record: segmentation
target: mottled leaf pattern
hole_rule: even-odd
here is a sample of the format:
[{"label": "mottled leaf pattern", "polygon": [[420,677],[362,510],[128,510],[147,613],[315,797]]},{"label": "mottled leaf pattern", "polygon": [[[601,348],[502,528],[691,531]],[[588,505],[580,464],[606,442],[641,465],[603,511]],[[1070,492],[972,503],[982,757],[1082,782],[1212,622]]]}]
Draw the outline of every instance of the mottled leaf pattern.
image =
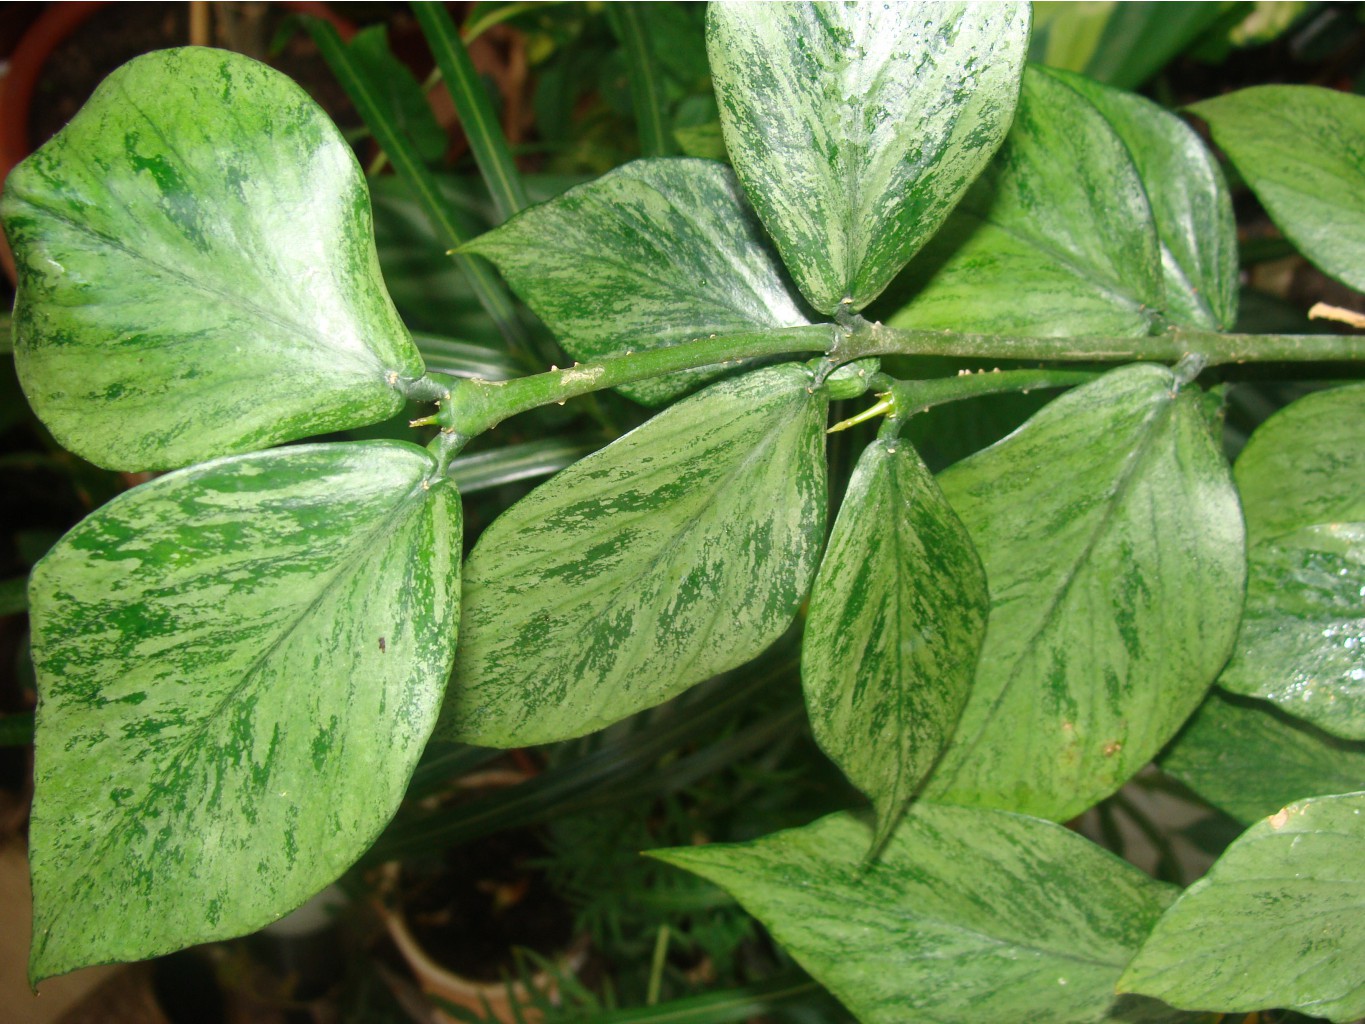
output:
[{"label": "mottled leaf pattern", "polygon": [[673,406],[596,454],[569,467],[508,510],[485,531],[466,563],[463,633],[441,733],[481,745],[516,746],[582,735],[665,700],[692,685],[753,658],[788,628],[811,582],[824,535],[826,495],[823,436],[828,400],[801,366],[784,365],[721,382]]},{"label": "mottled leaf pattern", "polygon": [[857,311],[874,299],[937,228],[998,147],[1013,116],[1027,43],[1029,15],[1026,3],[739,3],[712,4],[708,14],[708,49],[727,150],[741,182],[802,291],[816,309],[829,314],[844,302]]},{"label": "mottled leaf pattern", "polygon": [[1365,790],[1365,742],[1341,740],[1281,712],[1265,702],[1228,695],[1215,687],[1173,743],[1161,754],[1159,766],[1211,803],[1247,824],[1266,816],[1289,803],[1306,797]]},{"label": "mottled leaf pattern", "polygon": [[293,82],[264,65],[225,51],[187,47],[141,56],[110,76],[67,128],[9,176],[1,212],[22,273],[15,316],[17,366],[32,407],[65,447],[105,467],[136,470],[178,466],[212,456],[263,448],[279,441],[377,422],[402,409],[401,381],[422,376],[423,364],[384,290],[373,245],[368,192],[349,146],[319,107]]},{"label": "mottled leaf pattern", "polygon": [[1317,392],[1291,405],[1261,425],[1239,457],[1235,474],[1247,517],[1249,578],[1246,610],[1234,655],[1219,681],[1233,692],[1264,698],[1330,732],[1350,739],[1365,739],[1365,384]]},{"label": "mottled leaf pattern", "polygon": [[1365,912],[1365,792],[1306,799],[1286,807],[1253,826],[1232,844],[1206,876],[1187,889],[1161,919],[1120,982],[1121,989],[1156,996],[1175,1006],[1239,1013],[1272,1007],[1292,1009],[1338,1022],[1354,1021],[1365,1013]]},{"label": "mottled leaf pattern", "polygon": [[92,963],[138,959],[254,930],[291,910],[333,880],[365,850],[394,812],[435,720],[453,656],[458,604],[461,517],[458,496],[423,449],[395,442],[295,447],[229,458],[163,476],[116,499],[72,530],[35,569],[31,585],[33,649],[40,689],[30,853],[36,906],[31,972],[38,979]]},{"label": "mottled leaf pattern", "polygon": [[1237,315],[1239,256],[1230,194],[1215,159],[1196,133],[1177,116],[1141,96],[1107,87],[1076,74],[1048,71],[1090,101],[1126,145],[1149,199],[1158,236],[1167,315],[1174,321],[1208,329],[1231,330]]},{"label": "mottled leaf pattern", "polygon": [[1243,525],[1228,467],[1216,445],[1197,389],[1181,389],[1169,369],[1139,364],[1114,371],[1053,401],[1012,436],[949,469],[939,478],[944,492],[968,530],[985,566],[993,603],[976,679],[956,733],[925,791],[948,802],[1014,809],[1058,820],[1069,819],[1118,788],[1164,745],[1198,704],[1231,649],[1241,607],[1244,576]]},{"label": "mottled leaf pattern", "polygon": [[1140,336],[1146,334],[1164,304],[1160,248],[1150,204],[1128,148],[1099,111],[1071,86],[1046,70],[1030,67],[1025,74],[1017,117],[999,153],[941,231],[909,267],[897,289],[912,293],[909,303],[887,320],[892,326],[1026,334],[1038,336],[1087,335]]},{"label": "mottled leaf pattern", "polygon": [[988,600],[985,576],[969,537],[913,447],[906,441],[879,438],[864,451],[850,481],[812,592],[802,651],[802,681],[811,723],[819,745],[872,800],[878,816],[877,844],[882,843],[945,745],[965,702],[984,634]]},{"label": "mottled leaf pattern", "polygon": [[738,845],[718,845],[654,851],[651,855],[699,874],[731,892],[813,976],[833,992],[863,1024],[978,1024],[983,1021],[1044,1021],[1066,1024],[1171,1020],[1181,1016],[1144,1000],[1114,998],[1116,980],[1174,892],[1061,826],[1015,814],[916,803],[906,815],[875,864],[863,864],[872,830],[848,814],[831,816],[810,825]]},{"label": "mottled leaf pattern", "polygon": [[1301,252],[1321,269],[1358,290],[1365,290],[1365,147],[1365,97],[1313,86],[1274,85],[1252,87],[1192,105],[1189,110],[1209,123],[1214,140],[1246,180],[1272,218]]},{"label": "mottled leaf pattern", "polygon": [[[569,354],[585,360],[670,345],[708,335],[740,334],[807,323],[730,170],[714,162],[689,159],[638,160],[523,213],[464,247],[493,261],[512,287],[553,330]],[[703,368],[622,387],[623,392],[649,405],[666,401],[718,374],[719,368]]]}]

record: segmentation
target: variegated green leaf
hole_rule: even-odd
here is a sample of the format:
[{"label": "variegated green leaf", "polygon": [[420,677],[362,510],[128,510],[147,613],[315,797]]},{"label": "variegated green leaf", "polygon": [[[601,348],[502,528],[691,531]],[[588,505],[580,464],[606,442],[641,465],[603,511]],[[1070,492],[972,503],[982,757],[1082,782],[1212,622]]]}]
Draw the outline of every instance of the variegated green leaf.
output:
[{"label": "variegated green leaf", "polygon": [[[570,354],[584,360],[671,345],[700,337],[744,333],[807,324],[730,170],[721,164],[695,159],[638,160],[525,212],[463,247],[492,261],[514,289],[550,327]],[[626,386],[621,391],[649,405],[666,401],[717,375],[720,368],[701,368]]]},{"label": "variegated green leaf", "polygon": [[466,563],[462,638],[441,731],[468,742],[497,746],[525,745],[582,735],[658,703],[707,678],[752,659],[787,630],[810,584],[823,540],[826,498],[823,435],[828,400],[803,367],[788,364],[720,382],[670,408],[603,450],[569,467],[508,510],[485,531]]},{"label": "variegated green leaf", "polygon": [[1128,147],[1098,109],[1067,83],[1042,68],[1030,67],[1024,76],[1018,114],[1002,148],[942,230],[911,264],[897,287],[910,301],[887,321],[897,327],[969,330],[1001,334],[1138,336],[1147,334],[1164,305],[1160,246],[1150,204]]},{"label": "variegated green leaf", "polygon": [[875,298],[938,227],[998,147],[1013,117],[1027,44],[1029,13],[1025,3],[897,3],[717,3],[708,10],[708,49],[727,150],[739,178],[801,290],[816,309],[829,314],[842,305],[858,311]]},{"label": "variegated green leaf", "polygon": [[1231,330],[1237,315],[1239,259],[1231,198],[1217,162],[1197,134],[1177,116],[1141,96],[1105,86],[1077,74],[1048,71],[1094,104],[1128,149],[1151,206],[1159,243],[1167,316],[1174,321],[1208,329]]},{"label": "variegated green leaf", "polygon": [[103,466],[135,470],[165,468],[385,419],[403,407],[402,383],[423,374],[422,362],[384,290],[374,250],[368,190],[348,145],[320,108],[294,82],[245,56],[202,48],[185,48],[141,56],[109,76],[70,125],[10,175],[0,211],[21,272],[15,317],[17,366],[33,408],[64,446]]},{"label": "variegated green leaf", "polygon": [[1365,156],[1359,141],[1365,134],[1365,97],[1315,86],[1271,85],[1249,88],[1194,104],[1189,110],[1209,123],[1214,140],[1249,184],[1276,224],[1304,255],[1324,271],[1358,290],[1365,290]]},{"label": "variegated green leaf", "polygon": [[1365,792],[1309,798],[1290,805],[1254,825],[1230,846],[1206,876],[1187,889],[1163,916],[1119,982],[1122,990],[1156,996],[1180,1008],[1235,1012],[1284,1007],[1338,1022],[1353,1021],[1365,1014],[1365,919],[1361,900],[1365,889]]},{"label": "variegated green leaf", "polygon": [[988,600],[985,576],[971,541],[913,447],[905,440],[879,439],[864,451],[849,483],[812,594],[802,650],[802,682],[812,727],[819,745],[872,800],[879,819],[875,845],[884,841],[944,746],[966,701],[984,634]]},{"label": "variegated green leaf", "polygon": [[30,855],[36,908],[30,973],[36,980],[91,963],[138,959],[254,930],[293,909],[334,879],[365,850],[394,812],[434,723],[453,656],[458,604],[461,517],[458,496],[427,453],[406,443],[301,446],[229,458],[169,474],[121,496],[76,526],[36,567],[31,585],[33,653],[40,686]]},{"label": "variegated green leaf", "polygon": [[1307,797],[1365,790],[1365,742],[1341,740],[1283,713],[1263,701],[1230,696],[1215,687],[1172,744],[1161,754],[1160,767],[1206,800],[1247,824],[1271,814],[1288,803]]},{"label": "variegated green leaf", "polygon": [[1215,441],[1197,389],[1181,388],[1170,370],[1150,365],[1124,367],[1055,400],[1010,437],[951,468],[939,478],[944,493],[966,526],[985,566],[992,600],[986,638],[972,691],[955,735],[925,788],[928,795],[949,802],[1014,809],[1058,820],[1069,819],[1112,792],[1150,760],[1194,710],[1229,653],[1237,628],[1245,574],[1242,519],[1228,467]]},{"label": "variegated green leaf", "polygon": [[864,862],[872,830],[846,813],[745,844],[692,847],[655,851],[651,855],[699,874],[731,892],[813,976],[833,992],[863,1024],[978,1024],[983,1021],[1045,1021],[1056,1024],[1163,1022],[1184,1017],[1152,1002],[1113,995],[1117,978],[1175,893],[1063,827],[1017,814],[916,803],[906,815],[875,863]]},{"label": "variegated green leaf", "polygon": [[1232,692],[1264,698],[1342,738],[1365,740],[1365,384],[1312,393],[1273,416],[1256,431],[1236,463],[1236,479],[1247,515],[1249,577],[1246,609],[1234,654],[1219,682]]}]

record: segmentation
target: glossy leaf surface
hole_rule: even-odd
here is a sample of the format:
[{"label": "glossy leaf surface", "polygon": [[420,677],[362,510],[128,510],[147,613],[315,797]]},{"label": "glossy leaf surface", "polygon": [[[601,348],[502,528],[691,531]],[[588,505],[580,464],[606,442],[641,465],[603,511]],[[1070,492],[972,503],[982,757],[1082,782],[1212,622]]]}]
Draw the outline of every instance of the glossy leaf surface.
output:
[{"label": "glossy leaf surface", "polygon": [[801,4],[731,3],[711,5],[708,15],[708,50],[727,150],[741,182],[801,290],[815,308],[829,314],[845,301],[856,311],[876,297],[937,228],[998,147],[1014,113],[1030,24],[1027,4],[905,3],[889,4]]},{"label": "glossy leaf surface", "polygon": [[785,365],[720,382],[666,410],[596,454],[569,467],[508,510],[485,531],[466,563],[463,633],[441,732],[481,745],[518,746],[583,735],[673,696],[698,682],[749,661],[786,631],[812,580],[824,534],[826,496],[823,437],[828,400],[801,366]]},{"label": "glossy leaf surface", "polygon": [[988,600],[985,575],[968,536],[913,447],[906,440],[876,440],[863,453],[851,479],[813,589],[802,649],[802,680],[812,728],[819,745],[872,800],[878,817],[877,845],[884,840],[945,745],[966,700],[984,634]]},{"label": "glossy leaf surface", "polygon": [[1156,996],[1178,1007],[1235,1012],[1280,1006],[1342,1023],[1365,1015],[1365,916],[1361,912],[1361,895],[1365,890],[1365,792],[1308,799],[1288,806],[1255,825],[1232,844],[1205,877],[1187,889],[1162,918],[1120,982],[1121,989]]},{"label": "glossy leaf surface", "polygon": [[187,47],[141,56],[109,76],[69,126],[9,176],[3,206],[5,226],[22,273],[16,308],[16,362],[30,403],[63,445],[100,465],[129,470],[164,468],[381,420],[402,409],[401,381],[422,376],[422,363],[383,286],[374,250],[368,192],[349,146],[319,107],[288,78],[239,54]]},{"label": "glossy leaf surface", "polygon": [[1356,289],[1365,291],[1365,156],[1358,142],[1365,134],[1365,97],[1312,86],[1273,85],[1249,88],[1192,105],[1189,110],[1209,123],[1214,139],[1249,184],[1274,221],[1304,255],[1324,271]]},{"label": "glossy leaf surface", "polygon": [[[548,325],[569,353],[582,360],[665,346],[709,335],[737,334],[806,323],[731,172],[720,164],[690,159],[636,161],[525,212],[464,247],[493,261],[512,287]],[[623,392],[650,405],[666,401],[716,375],[717,369],[700,369],[622,387]]]},{"label": "glossy leaf surface", "polygon": [[875,863],[864,864],[872,830],[846,813],[741,845],[713,845],[654,851],[651,855],[704,876],[732,893],[815,978],[831,990],[863,1024],[972,1024],[985,1020],[1079,1022],[1163,1020],[1177,1015],[1139,999],[1115,1000],[1114,982],[1172,897],[1171,890],[1069,831],[1051,823],[1004,812],[917,804],[908,812]]},{"label": "glossy leaf surface", "polygon": [[458,605],[461,514],[457,495],[422,449],[394,441],[297,447],[224,459],[161,477],[116,499],[73,529],[35,569],[31,585],[33,645],[40,689],[31,848],[36,917],[31,972],[38,979],[92,963],[138,959],[254,930],[290,911],[333,880],[365,850],[394,812],[435,720],[453,656]]},{"label": "glossy leaf surface", "polygon": [[1233,692],[1264,698],[1330,732],[1350,739],[1365,739],[1365,384],[1314,392],[1271,417],[1257,430],[1237,461],[1236,478],[1247,515],[1249,578],[1246,611],[1233,657],[1219,683]]},{"label": "glossy leaf surface", "polygon": [[1215,688],[1160,759],[1160,767],[1216,806],[1247,824],[1267,816],[1289,803],[1307,797],[1365,790],[1365,742],[1341,740],[1281,712],[1265,702],[1231,696]]},{"label": "glossy leaf surface", "polygon": [[983,561],[993,601],[975,683],[955,735],[925,790],[938,800],[1024,811],[1057,820],[1069,819],[1118,788],[1164,745],[1198,704],[1231,648],[1241,607],[1244,575],[1243,524],[1229,470],[1216,444],[1197,389],[1180,389],[1169,369],[1137,364],[1114,371],[1051,402],[1016,433],[941,474],[942,490],[963,521]]},{"label": "glossy leaf surface", "polygon": [[1127,146],[1095,106],[1057,76],[1031,66],[1025,73],[1018,114],[1000,151],[939,234],[911,264],[897,288],[913,293],[908,304],[888,320],[893,326],[1036,335],[1146,335],[1163,300],[1160,248],[1150,204]]},{"label": "glossy leaf surface", "polygon": [[1167,315],[1177,322],[1215,330],[1231,330],[1236,320],[1239,264],[1236,231],[1230,194],[1214,158],[1195,132],[1182,119],[1141,96],[1103,86],[1079,75],[1049,71],[1093,104],[1127,147],[1148,198],[1158,236]]}]

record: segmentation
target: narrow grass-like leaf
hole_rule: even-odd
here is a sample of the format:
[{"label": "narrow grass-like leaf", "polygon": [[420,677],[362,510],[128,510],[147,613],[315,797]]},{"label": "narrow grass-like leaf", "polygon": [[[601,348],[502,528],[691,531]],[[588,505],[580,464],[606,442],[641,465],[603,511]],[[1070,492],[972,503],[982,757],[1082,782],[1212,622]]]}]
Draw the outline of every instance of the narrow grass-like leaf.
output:
[{"label": "narrow grass-like leaf", "polygon": [[746,843],[652,851],[651,855],[704,876],[732,893],[813,976],[833,992],[863,1024],[977,1024],[982,1021],[1047,1021],[1059,1024],[1179,1019],[1180,1015],[1144,1000],[1114,998],[1114,983],[1172,897],[1173,891],[1061,826],[1015,814],[917,803],[907,814],[874,864],[864,864],[872,830],[848,814]]},{"label": "narrow grass-like leaf", "polygon": [[1238,247],[1230,194],[1217,163],[1198,135],[1178,117],[1145,98],[1105,86],[1079,75],[1049,71],[1096,107],[1129,150],[1150,204],[1159,241],[1167,316],[1174,321],[1208,329],[1231,330],[1236,320],[1238,292]]},{"label": "narrow grass-like leaf", "polygon": [[944,472],[939,482],[983,559],[992,599],[987,635],[970,697],[953,739],[925,789],[935,800],[1019,810],[1058,820],[1071,818],[1118,788],[1165,744],[1199,703],[1231,649],[1240,613],[1244,580],[1243,525],[1235,491],[1197,389],[1180,388],[1170,370],[1149,364],[1121,368],[1052,402],[1013,435]]},{"label": "narrow grass-like leaf", "polygon": [[[467,236],[443,199],[436,178],[422,161],[420,155],[402,133],[378,95],[373,91],[352,55],[331,24],[312,17],[305,22],[320,51],[395,169],[409,185],[444,246],[454,248],[464,242]],[[456,255],[454,259],[467,276],[478,300],[509,344],[517,351],[529,351],[530,345],[525,328],[518,319],[510,298],[489,266],[478,258]]]},{"label": "narrow grass-like leaf", "polygon": [[826,498],[823,435],[828,400],[803,367],[786,364],[719,383],[672,407],[596,454],[566,469],[508,510],[485,531],[466,563],[464,630],[441,733],[467,742],[499,746],[546,742],[589,733],[755,657],[788,628],[812,580],[823,535]]},{"label": "narrow grass-like leaf", "polygon": [[1158,997],[1173,1005],[1191,1009],[1244,1012],[1272,1007],[1292,1009],[1338,1022],[1353,1021],[1365,1014],[1365,915],[1361,911],[1365,886],[1365,792],[1309,798],[1287,806],[1252,827],[1230,846],[1206,876],[1187,889],[1163,916],[1120,981],[1120,989]]},{"label": "narrow grass-like leaf", "polygon": [[1150,204],[1128,148],[1097,108],[1065,82],[1041,69],[1029,68],[1024,75],[1018,113],[1002,148],[942,230],[917,257],[897,285],[897,293],[909,293],[909,303],[887,319],[894,326],[1053,336],[1089,334],[1135,336],[1147,334],[1164,304],[1160,248]]},{"label": "narrow grass-like leaf", "polygon": [[374,96],[388,113],[395,127],[410,143],[420,158],[429,163],[439,160],[449,147],[450,137],[437,121],[420,85],[406,65],[395,56],[389,44],[386,25],[377,25],[361,30],[346,44],[356,73],[364,76],[367,91]]},{"label": "narrow grass-like leaf", "polygon": [[443,77],[480,172],[489,190],[500,220],[506,220],[527,206],[528,199],[516,166],[483,82],[477,73],[452,20],[441,3],[421,2],[412,4],[412,8]]},{"label": "narrow grass-like leaf", "polygon": [[502,447],[458,457],[452,460],[448,472],[461,494],[466,495],[520,481],[553,474],[593,452],[598,446],[571,439],[550,438]]},{"label": "narrow grass-like leaf", "polygon": [[138,959],[255,930],[291,910],[333,880],[365,850],[394,812],[436,717],[453,656],[459,596],[461,514],[457,494],[424,450],[397,441],[296,447],[220,460],[167,475],[121,496],[76,526],[35,568],[31,585],[33,653],[40,683],[30,861],[36,902],[31,974],[35,980],[94,963]]},{"label": "narrow grass-like leaf", "polygon": [[815,308],[827,314],[844,304],[858,311],[875,298],[939,226],[1001,142],[1013,116],[1027,44],[1029,13],[1027,4],[895,3],[725,3],[709,7],[708,47],[727,150],[741,182],[801,290]]},{"label": "narrow grass-like leaf", "polygon": [[1237,461],[1236,478],[1247,517],[1249,578],[1246,610],[1233,657],[1218,682],[1235,693],[1264,698],[1334,734],[1365,741],[1365,385],[1359,384],[1312,393],[1271,417],[1254,434]]},{"label": "narrow grass-like leaf", "polygon": [[[671,345],[696,338],[807,324],[730,170],[717,163],[684,158],[636,161],[531,209],[464,247],[492,260],[517,292],[549,326],[570,354],[584,360]],[[718,374],[719,367],[689,371],[621,388],[625,394],[650,404],[666,401]]]},{"label": "narrow grass-like leaf", "polygon": [[645,5],[633,2],[619,2],[607,6],[606,14],[614,35],[622,45],[640,139],[641,154],[646,157],[668,157],[676,150],[669,130],[664,91],[665,87],[662,70],[659,66],[642,19],[649,15],[643,9]]},{"label": "narrow grass-like leaf", "polygon": [[1273,220],[1308,259],[1327,273],[1358,290],[1365,290],[1365,154],[1358,141],[1365,136],[1365,97],[1312,86],[1272,85],[1249,88],[1195,104],[1188,109],[1209,123],[1213,137],[1262,202]]},{"label": "narrow grass-like leaf", "polygon": [[802,681],[816,742],[872,800],[879,819],[875,845],[882,844],[946,743],[966,701],[984,634],[988,602],[985,576],[970,539],[911,444],[899,439],[878,439],[864,451],[850,481],[813,589],[802,649]]},{"label": "narrow grass-like leaf", "polygon": [[0,210],[21,271],[15,318],[17,370],[34,410],[64,446],[101,466],[133,470],[173,467],[217,455],[263,448],[285,440],[377,422],[402,409],[402,382],[422,376],[424,366],[384,290],[375,255],[366,185],[349,147],[319,107],[293,82],[262,64],[226,51],[187,47],[140,56],[111,75],[67,127],[10,175]]},{"label": "narrow grass-like leaf", "polygon": [[521,373],[521,367],[500,349],[425,332],[413,332],[413,338],[429,370],[464,377],[477,377],[488,380],[510,379]]},{"label": "narrow grass-like leaf", "polygon": [[1307,797],[1365,790],[1365,742],[1342,740],[1298,720],[1261,701],[1229,695],[1215,687],[1172,744],[1160,755],[1160,767],[1211,803],[1247,824],[1273,813],[1290,802]]}]

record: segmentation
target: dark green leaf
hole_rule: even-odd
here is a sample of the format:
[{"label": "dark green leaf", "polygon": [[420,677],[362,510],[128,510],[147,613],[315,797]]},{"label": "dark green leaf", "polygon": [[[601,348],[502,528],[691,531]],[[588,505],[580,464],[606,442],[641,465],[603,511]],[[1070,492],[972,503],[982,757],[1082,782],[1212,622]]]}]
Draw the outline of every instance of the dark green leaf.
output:
[{"label": "dark green leaf", "polygon": [[1188,109],[1209,123],[1213,137],[1257,195],[1274,221],[1307,257],[1326,272],[1358,290],[1365,290],[1365,156],[1358,142],[1365,133],[1365,97],[1311,86],[1256,86],[1193,105]]},{"label": "dark green leaf", "polygon": [[826,496],[822,437],[828,400],[802,367],[786,364],[719,383],[665,411],[595,455],[574,464],[518,502],[485,531],[466,564],[464,632],[442,721],[452,738],[485,745],[517,746],[579,736],[663,701],[696,683],[752,659],[788,628],[811,582],[823,537]]},{"label": "dark green leaf", "polygon": [[[551,328],[571,355],[586,360],[674,344],[695,338],[807,324],[731,172],[720,164],[695,159],[639,160],[531,209],[464,247],[492,260],[518,293]],[[686,372],[621,388],[623,392],[650,405],[668,400],[719,372],[715,368]]]},{"label": "dark green leaf", "polygon": [[1031,68],[1025,73],[1018,114],[1003,147],[946,225],[909,268],[899,287],[914,292],[909,304],[887,320],[894,326],[1037,335],[1145,335],[1164,304],[1160,248],[1151,208],[1129,150],[1101,113],[1077,91],[1048,72]]},{"label": "dark green leaf", "polygon": [[137,470],[176,466],[214,455],[262,448],[283,440],[378,422],[403,407],[402,382],[422,375],[423,366],[383,287],[373,247],[369,195],[349,147],[319,107],[296,84],[262,64],[224,51],[188,47],[141,56],[109,76],[70,125],[10,175],[2,206],[22,276],[16,308],[16,361],[33,408],[65,447],[103,466]]},{"label": "dark green leaf", "polygon": [[1237,461],[1236,476],[1247,518],[1249,579],[1246,610],[1234,655],[1218,682],[1232,692],[1261,697],[1342,737],[1365,740],[1365,486],[1365,384],[1320,391],[1295,402],[1265,422],[1253,435]]},{"label": "dark green leaf", "polygon": [[121,496],[76,526],[35,569],[31,586],[33,648],[40,693],[31,848],[36,913],[30,974],[37,979],[93,963],[137,959],[257,929],[294,908],[334,879],[366,849],[393,813],[434,723],[453,655],[459,595],[460,513],[458,496],[426,452],[406,443],[301,446],[216,461],[159,478]]},{"label": "dark green leaf", "polygon": [[640,153],[646,157],[668,157],[675,149],[667,127],[668,118],[664,94],[665,84],[661,66],[652,46],[657,37],[652,38],[646,26],[650,8],[671,6],[619,1],[606,7],[607,18],[613,33],[622,45],[641,144]]},{"label": "dark green leaf", "polygon": [[27,584],[27,577],[23,576],[0,580],[0,616],[10,615],[27,611],[28,603],[26,588]]},{"label": "dark green leaf", "polygon": [[1028,5],[947,3],[845,4],[712,4],[708,17],[708,48],[728,153],[748,194],[802,291],[817,310],[829,314],[845,303],[856,311],[874,299],[934,232],[1000,144],[1013,116],[1029,29]]},{"label": "dark green leaf", "polygon": [[1187,889],[1161,919],[1120,982],[1121,989],[1156,996],[1176,1006],[1234,1013],[1281,1006],[1343,1023],[1365,1015],[1365,915],[1361,911],[1365,880],[1365,792],[1308,799],[1288,806],[1255,825],[1234,842],[1205,877]]},{"label": "dark green leaf", "polygon": [[911,444],[905,440],[877,440],[863,452],[847,490],[812,593],[802,652],[802,680],[814,734],[821,747],[872,800],[878,815],[877,846],[884,840],[945,745],[966,700],[984,634],[988,600],[985,576],[969,537]]},{"label": "dark green leaf", "polygon": [[993,600],[974,686],[957,730],[925,792],[955,803],[1015,809],[1058,820],[1069,819],[1113,791],[1151,759],[1197,706],[1231,648],[1240,614],[1244,576],[1243,525],[1230,471],[1214,441],[1198,389],[1180,388],[1171,371],[1151,364],[1122,368],[1058,398],[1008,438],[949,469],[939,478],[945,494],[967,528],[984,564]]},{"label": "dark green leaf", "polygon": [[1128,148],[1150,203],[1159,241],[1167,315],[1175,321],[1209,329],[1231,330],[1236,320],[1238,292],[1238,247],[1231,200],[1220,169],[1199,136],[1178,117],[1143,97],[1113,89],[1074,74],[1049,72],[1085,97],[1098,110]]},{"label": "dark green leaf", "polygon": [[1005,812],[916,804],[904,818],[875,864],[864,866],[872,830],[847,814],[740,845],[692,847],[650,853],[711,880],[734,894],[811,975],[828,987],[865,1024],[978,1024],[982,1021],[1046,1021],[1055,1024],[1173,1019],[1180,1016],[1140,1000],[1114,1000],[1114,983],[1173,895],[1172,891],[1065,828]]},{"label": "dark green leaf", "polygon": [[1264,702],[1230,696],[1215,688],[1160,759],[1161,768],[1216,806],[1248,824],[1294,801],[1305,797],[1365,790],[1365,742],[1352,742],[1336,738],[1284,714]]},{"label": "dark green leaf", "polygon": [[396,58],[388,45],[387,26],[378,25],[361,30],[347,45],[357,73],[364,76],[366,87],[387,110],[397,130],[402,133],[425,162],[432,163],[441,158],[449,147],[450,139],[438,122],[420,86],[404,63]]}]

